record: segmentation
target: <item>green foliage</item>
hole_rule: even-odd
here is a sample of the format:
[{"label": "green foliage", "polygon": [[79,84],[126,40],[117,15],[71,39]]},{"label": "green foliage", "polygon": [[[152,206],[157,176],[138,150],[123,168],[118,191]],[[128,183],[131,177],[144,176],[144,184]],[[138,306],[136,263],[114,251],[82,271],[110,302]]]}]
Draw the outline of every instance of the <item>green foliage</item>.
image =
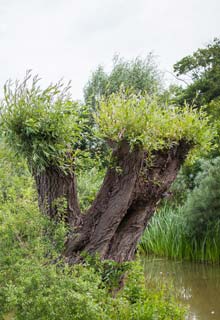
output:
[{"label": "green foliage", "polygon": [[137,93],[142,93],[146,92],[150,95],[156,94],[161,86],[161,76],[155,64],[153,55],[149,54],[146,59],[142,59],[139,57],[131,61],[127,61],[122,58],[116,55],[113,60],[113,68],[109,74],[105,72],[102,66],[99,66],[95,72],[94,71],[84,90],[84,96],[86,104],[90,106],[94,109],[96,109],[100,99],[103,96],[107,97],[113,93],[117,93],[122,85],[126,89],[131,89]]},{"label": "green foliage", "polygon": [[192,166],[184,166],[171,188],[171,198],[156,213],[150,222],[148,229],[145,232],[141,242],[141,249],[148,254],[152,254],[180,260],[189,260],[216,263],[220,263],[220,210],[219,195],[220,189],[219,180],[220,158],[218,157],[213,159],[198,159]]},{"label": "green foliage", "polygon": [[[62,222],[56,224],[40,214],[37,205],[37,198],[33,186],[33,181],[23,158],[27,158],[29,168],[34,172],[42,170],[47,167],[59,167],[65,172],[74,168],[79,179],[79,192],[83,210],[88,207],[101,183],[104,173],[101,160],[94,154],[90,159],[90,148],[95,150],[93,136],[93,129],[86,126],[91,120],[86,108],[72,101],[68,94],[69,87],[62,84],[51,85],[44,90],[38,86],[39,80],[28,73],[23,82],[7,83],[5,87],[5,96],[1,106],[1,133],[7,145],[16,152],[16,156],[1,143],[0,148],[0,306],[0,320],[11,313],[12,318],[32,320],[39,319],[118,319],[132,320],[147,319],[184,319],[184,312],[178,306],[168,292],[158,289],[152,290],[146,287],[142,269],[139,263],[120,264],[110,261],[101,262],[97,257],[87,257],[84,265],[76,266],[68,266],[60,257],[68,230]],[[160,99],[156,99],[153,94],[159,90],[159,76],[150,56],[145,62],[140,59],[128,62],[116,59],[112,72],[108,76],[101,68],[85,89],[85,97],[88,104],[96,109],[96,102],[100,101],[95,118],[98,143],[103,138],[113,144],[127,140],[132,148],[139,147],[151,152],[167,148],[183,139],[194,147],[195,153],[209,151],[214,132],[208,125],[209,120],[202,109],[198,112],[186,106],[180,109],[172,106],[162,106]],[[165,245],[172,250],[166,252],[166,256],[183,257],[193,259],[219,261],[219,224],[216,224],[217,206],[214,211],[210,211],[208,225],[212,232],[207,227],[203,236],[204,241],[195,241],[195,235],[191,240],[186,230],[186,224],[193,226],[199,215],[194,214],[195,220],[182,215],[182,208],[176,215],[172,209],[169,215],[158,214],[154,219],[142,242],[142,248],[147,251],[162,254]],[[194,205],[200,201],[201,191],[195,190],[194,199],[187,202],[186,211],[190,209],[191,202],[203,216],[205,211]],[[219,204],[214,195],[203,198],[208,204]],[[212,182],[206,182],[211,190],[219,185],[212,173]],[[119,285],[122,280],[126,281],[124,288],[118,292]],[[127,90],[117,93],[122,83]],[[145,97],[140,95],[144,92],[149,92]],[[199,182],[198,190],[203,183]],[[215,219],[211,220],[214,212]]]},{"label": "green foliage", "polygon": [[179,100],[183,93],[183,88],[180,86],[176,84],[170,84],[168,88],[162,91],[159,96],[159,101],[160,99],[161,103],[168,105],[180,105]]},{"label": "green foliage", "polygon": [[213,100],[209,103],[208,103],[206,107],[206,111],[210,116],[210,123],[211,123],[216,127],[217,133],[217,134],[214,141],[216,145],[216,147],[210,155],[211,157],[215,157],[220,155],[220,97]]},{"label": "green foliage", "polygon": [[10,310],[14,311],[15,315],[15,319],[25,319],[30,320],[43,319],[47,320],[52,319],[72,319],[108,319],[102,306],[108,299],[105,291],[99,288],[100,280],[91,270],[81,267],[71,268],[66,267],[59,271],[56,266],[42,266],[38,264],[32,265],[23,262],[16,282],[8,282],[7,286],[2,290],[6,300],[6,312]]},{"label": "green foliage", "polygon": [[[96,195],[102,183],[104,176],[105,171],[103,168],[103,159],[100,159],[98,155],[95,158],[89,157],[89,154],[85,154],[85,158],[81,156],[76,162],[76,166],[77,170],[76,172],[77,180],[77,187],[79,199],[80,206],[83,213],[90,206]],[[83,155],[83,153],[80,154]]]},{"label": "green foliage", "polygon": [[[0,182],[1,198],[0,205],[0,269],[3,270],[5,266],[12,266],[14,261],[26,257],[30,258],[36,254],[36,258],[39,258],[39,255],[50,255],[56,257],[63,248],[64,237],[66,233],[64,222],[57,225],[52,221],[45,218],[39,211],[37,201],[37,197],[34,186],[33,180],[27,168],[25,161],[14,156],[13,153],[7,151],[1,143],[0,146],[0,174],[2,178]],[[13,271],[13,268],[8,270],[9,272]],[[51,247],[50,241],[54,243]],[[9,156],[6,161],[6,156]]]},{"label": "green foliage", "polygon": [[[28,198],[30,194],[33,194],[33,182],[24,159],[18,156],[16,158],[12,151],[7,149],[3,142],[0,139],[0,176],[1,180],[0,187],[0,203],[6,203],[4,202],[10,203],[10,201],[15,201],[18,199],[24,199]],[[27,187],[24,189],[24,185]]]},{"label": "green foliage", "polygon": [[105,261],[100,260],[99,255],[97,254],[92,256],[85,252],[81,254],[84,259],[86,265],[93,268],[96,273],[100,275],[103,282],[104,287],[105,286],[111,291],[115,289],[117,290],[118,289],[126,271],[131,269],[131,265],[129,262],[119,263],[112,260],[103,260]]},{"label": "green foliage", "polygon": [[[29,320],[44,319],[66,319],[113,319],[118,320],[153,319],[157,317],[164,319],[184,319],[184,312],[168,294],[157,289],[153,291],[145,288],[142,270],[137,273],[137,267],[130,266],[124,289],[113,298],[109,290],[115,288],[118,279],[125,269],[111,262],[105,261],[102,266],[100,261],[95,266],[87,265],[69,267],[62,262],[58,264],[52,264],[47,254],[54,252],[51,258],[55,259],[57,250],[53,245],[57,241],[56,237],[50,239],[45,231],[45,227],[50,228],[49,222],[35,210],[29,206],[29,211],[21,211],[14,217],[10,212],[1,222],[0,239],[1,246],[0,301],[1,305],[0,318],[7,314],[12,314],[14,319],[25,319]],[[54,233],[59,235],[58,239],[63,237],[59,230]],[[44,229],[42,222],[45,219]],[[55,227],[60,229],[60,225]]]},{"label": "green foliage", "polygon": [[[89,122],[88,113],[84,107],[72,102],[68,94],[69,87],[64,87],[62,83],[51,85],[43,91],[38,85],[39,80],[36,76],[32,79],[28,72],[26,77],[22,83],[16,82],[14,87],[9,81],[5,86],[5,97],[1,106],[1,131],[7,144],[19,154],[24,156],[28,161],[29,168],[33,171],[42,170],[46,167],[58,167],[64,171],[73,169],[76,157],[83,152],[92,154],[93,146],[96,150],[97,142],[90,137],[94,135],[91,129],[86,129]],[[198,112],[186,106],[180,109],[172,107],[162,107],[160,102],[156,98],[148,96],[142,96],[121,90],[120,92],[100,100],[100,107],[95,116],[97,136],[118,143],[123,140],[128,140],[132,147],[138,145],[151,152],[169,147],[181,140],[185,140],[194,146],[196,151],[206,151],[210,149],[212,133],[208,126],[208,119],[203,111]],[[106,149],[105,155],[107,159],[108,153]],[[90,150],[84,150],[89,146]]]},{"label": "green foliage", "polygon": [[97,162],[92,169],[88,167],[86,170],[79,170],[78,174],[77,175],[77,182],[79,198],[81,210],[84,211],[90,206],[96,195],[102,183],[104,175],[104,171],[98,167]]},{"label": "green foliage", "polygon": [[175,107],[161,107],[158,103],[157,99],[147,96],[143,97],[135,94],[129,94],[122,91],[118,94],[113,94],[107,99],[100,100],[100,108],[96,117],[96,121],[98,125],[101,136],[107,140],[118,143],[126,139],[132,147],[137,146],[141,147],[149,152],[168,148],[182,140],[188,141],[194,148],[196,152],[200,151],[204,152],[210,149],[214,131],[208,125],[208,119],[203,111],[197,112],[193,109],[187,106],[179,109]]},{"label": "green foliage", "polygon": [[96,107],[96,105],[99,100],[105,93],[108,81],[108,77],[104,70],[102,66],[98,66],[98,67],[95,72],[93,72],[91,79],[90,79],[85,87],[84,91],[84,95],[85,103],[88,105],[92,106],[94,110]]},{"label": "green foliage", "polygon": [[198,187],[194,189],[190,196],[188,198],[185,207],[185,213],[187,217],[188,224],[188,228],[189,237],[198,241],[202,241],[207,236],[211,238],[218,235],[216,239],[218,244],[220,241],[220,234],[219,230],[220,224],[220,165],[220,158],[217,158],[213,166],[211,166],[206,177],[202,179],[202,180]]},{"label": "green foliage", "polygon": [[191,55],[185,57],[179,61],[174,65],[174,72],[179,76],[183,75],[188,77],[191,82],[182,93],[179,97],[183,104],[185,99],[188,103],[192,103],[192,100],[198,106],[209,103],[212,100],[219,97],[220,91],[220,39],[216,38],[204,48],[200,48],[195,52]]},{"label": "green foliage", "polygon": [[[62,250],[65,238],[66,229],[63,223],[56,224],[40,214],[33,192],[29,192],[25,198],[21,198],[19,194],[0,204],[0,306],[1,304],[0,316],[1,320],[4,314],[11,313],[14,319],[28,319],[32,320],[39,319],[106,319],[102,305],[107,298],[106,294],[103,290],[99,288],[101,280],[87,268],[76,267],[75,269],[61,266],[50,262],[57,258]],[[23,185],[22,192],[28,187]]]},{"label": "green foliage", "polygon": [[[107,97],[113,93],[117,93],[122,87],[127,90],[137,93],[142,93],[147,92],[150,96],[160,91],[162,82],[160,74],[155,64],[153,55],[149,54],[145,59],[138,57],[132,60],[128,61],[116,55],[113,59],[113,65],[112,69],[109,73],[105,71],[103,67],[99,66],[92,74],[84,89],[84,100],[90,111],[90,116],[89,123],[91,128],[95,126],[94,119],[92,113],[98,109],[100,100],[103,97]],[[104,161],[103,165],[105,165],[105,159],[108,152],[106,145],[102,140],[98,139],[89,133],[89,129],[88,132],[86,141],[87,147],[89,147],[91,154],[99,152]]]},{"label": "green foliage", "polygon": [[30,72],[28,72],[23,82],[17,82],[13,85],[10,81],[5,84],[4,91],[4,99],[1,105],[1,131],[8,145],[19,154],[23,155],[28,161],[30,168],[34,170],[41,170],[49,166],[57,166],[65,171],[73,166],[73,146],[80,138],[80,134],[83,116],[78,116],[80,108],[78,104],[71,101],[68,93],[69,85],[65,87],[61,82],[54,85],[49,85],[44,91],[38,86],[39,78],[36,76],[32,78]]},{"label": "green foliage", "polygon": [[[159,319],[163,320],[178,319],[185,319],[185,310],[184,310],[176,305],[176,301],[173,294],[171,294],[171,290],[168,286],[164,287],[157,285],[153,287],[150,282],[147,283],[144,277],[143,267],[137,262],[133,262],[130,270],[127,274],[125,285],[123,289],[120,293],[122,297],[129,301],[129,305],[127,306],[127,310],[123,310],[124,314],[120,319],[131,319],[146,320]],[[126,314],[129,314],[129,317],[126,317]]]},{"label": "green foliage", "polygon": [[188,164],[184,164],[178,173],[177,177],[172,185],[170,190],[172,195],[168,201],[170,206],[175,206],[176,203],[177,205],[184,204],[187,198],[194,188],[199,186],[202,180],[209,174],[209,170],[219,161],[219,157],[215,158],[198,158],[194,163]]},{"label": "green foliage", "polygon": [[[129,264],[126,267],[109,261],[103,262],[97,259],[90,258],[85,265],[67,266],[64,261],[58,259],[63,248],[67,231],[63,223],[56,224],[40,213],[37,207],[36,195],[32,187],[33,182],[27,169],[24,161],[15,159],[13,154],[2,147],[0,162],[0,174],[7,170],[8,183],[6,190],[10,196],[5,198],[0,204],[0,319],[29,320],[57,320],[70,320],[79,319],[110,320],[169,319],[184,320],[184,311],[167,291],[162,291],[159,287],[153,290],[146,288],[143,276],[143,270],[139,263]],[[125,270],[127,270],[124,290],[112,293],[112,289],[116,287],[118,281]],[[0,189],[3,190],[6,177],[0,181]],[[4,161],[8,155],[8,162]]]}]

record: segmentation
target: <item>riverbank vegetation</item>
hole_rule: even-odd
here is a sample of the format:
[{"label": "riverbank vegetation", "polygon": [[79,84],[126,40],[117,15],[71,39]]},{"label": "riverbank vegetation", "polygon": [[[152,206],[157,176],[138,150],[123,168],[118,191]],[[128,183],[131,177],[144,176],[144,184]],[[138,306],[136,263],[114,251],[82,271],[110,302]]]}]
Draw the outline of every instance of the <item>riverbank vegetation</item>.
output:
[{"label": "riverbank vegetation", "polygon": [[[139,262],[120,266],[109,261],[103,263],[97,258],[91,259],[87,258],[83,265],[70,266],[58,258],[62,252],[67,232],[66,226],[64,222],[55,223],[38,211],[37,196],[32,178],[23,159],[15,156],[1,143],[0,148],[0,195],[1,199],[0,210],[0,319],[22,319],[30,320],[43,319],[48,320],[55,319],[59,320],[76,319],[152,319],[156,318],[165,319],[184,319],[185,310],[179,305],[172,291],[167,288],[147,287],[144,280],[143,269]],[[126,281],[122,290],[118,291],[119,280],[122,272],[126,272]]]}]

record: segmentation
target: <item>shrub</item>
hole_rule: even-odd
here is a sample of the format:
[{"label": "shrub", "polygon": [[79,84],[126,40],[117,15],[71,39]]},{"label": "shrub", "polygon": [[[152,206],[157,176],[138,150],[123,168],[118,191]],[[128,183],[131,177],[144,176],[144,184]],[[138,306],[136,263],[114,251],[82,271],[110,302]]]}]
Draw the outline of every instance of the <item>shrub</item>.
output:
[{"label": "shrub", "polygon": [[169,205],[174,206],[175,204],[179,205],[183,205],[186,201],[188,196],[192,191],[195,187],[199,187],[200,184],[205,177],[209,174],[209,170],[219,161],[219,157],[215,158],[198,158],[194,163],[188,164],[183,165],[178,174],[176,179],[171,187],[171,195],[173,196],[168,199]]},{"label": "shrub", "polygon": [[211,237],[218,235],[217,241],[220,242],[220,234],[217,225],[220,224],[220,163],[220,158],[217,158],[213,166],[211,166],[207,173],[207,175],[200,183],[198,187],[194,189],[190,196],[188,198],[186,204],[184,208],[188,223],[188,233],[189,237],[198,241],[203,241],[207,233]]}]

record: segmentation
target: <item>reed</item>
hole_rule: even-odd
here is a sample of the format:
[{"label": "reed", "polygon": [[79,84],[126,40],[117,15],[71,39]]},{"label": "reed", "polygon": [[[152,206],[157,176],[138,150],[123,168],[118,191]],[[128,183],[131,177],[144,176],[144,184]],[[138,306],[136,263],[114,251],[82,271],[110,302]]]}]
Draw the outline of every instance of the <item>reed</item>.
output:
[{"label": "reed", "polygon": [[142,238],[140,244],[140,251],[148,255],[154,254],[155,255],[178,260],[187,260],[211,263],[220,263],[220,223],[218,220],[211,231],[208,228],[202,240],[196,240],[195,238],[191,238],[187,231],[187,220],[184,214],[184,207],[173,208],[165,205],[165,206],[156,212]]}]

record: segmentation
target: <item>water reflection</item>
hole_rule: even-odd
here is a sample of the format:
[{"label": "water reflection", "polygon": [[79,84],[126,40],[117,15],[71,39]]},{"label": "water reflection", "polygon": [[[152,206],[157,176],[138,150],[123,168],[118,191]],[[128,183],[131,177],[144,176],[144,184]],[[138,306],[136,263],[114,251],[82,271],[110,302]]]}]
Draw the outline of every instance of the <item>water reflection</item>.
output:
[{"label": "water reflection", "polygon": [[184,303],[190,305],[190,313],[189,320],[220,320],[220,266],[214,266],[191,263],[183,263],[158,259],[148,258],[144,260],[146,279],[156,280],[162,283],[167,281],[172,283],[177,294]]}]

